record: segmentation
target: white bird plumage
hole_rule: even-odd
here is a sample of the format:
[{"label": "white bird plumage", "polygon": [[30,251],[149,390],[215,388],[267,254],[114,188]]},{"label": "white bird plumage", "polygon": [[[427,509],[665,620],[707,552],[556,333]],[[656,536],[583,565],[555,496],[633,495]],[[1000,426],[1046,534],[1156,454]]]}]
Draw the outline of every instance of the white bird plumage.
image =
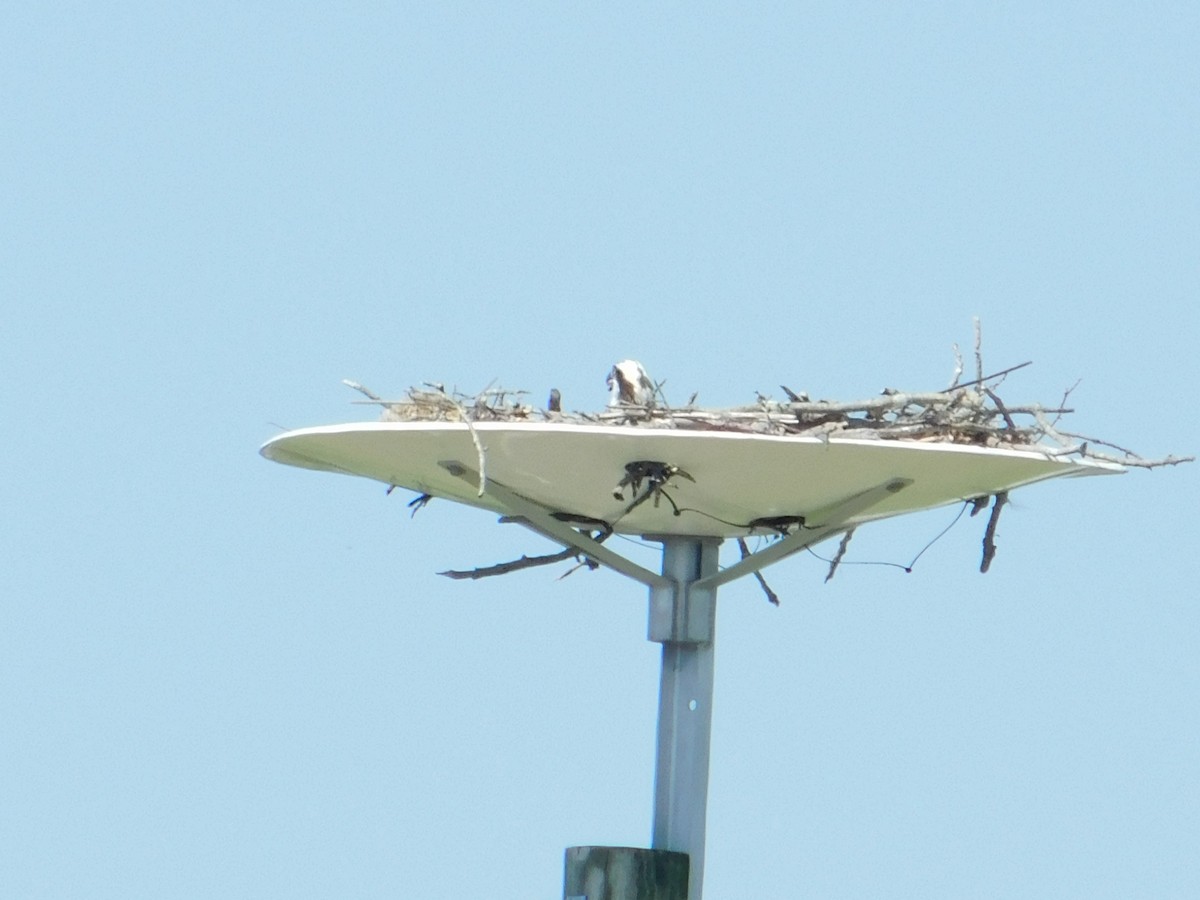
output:
[{"label": "white bird plumage", "polygon": [[655,386],[645,369],[639,362],[632,360],[624,360],[614,365],[607,378],[607,385],[610,391],[609,406],[629,405],[649,407],[654,405],[655,395]]}]

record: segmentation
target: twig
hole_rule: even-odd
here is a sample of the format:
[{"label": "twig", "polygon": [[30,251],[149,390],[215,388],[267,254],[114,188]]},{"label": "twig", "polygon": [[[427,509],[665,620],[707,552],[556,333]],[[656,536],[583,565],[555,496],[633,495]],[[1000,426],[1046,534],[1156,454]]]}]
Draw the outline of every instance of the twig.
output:
[{"label": "twig", "polygon": [[361,384],[351,380],[343,379],[341,383],[365,395],[373,403],[387,405],[387,401],[385,401],[380,397]]},{"label": "twig", "polygon": [[851,528],[844,533],[837,550],[834,556],[830,562],[830,566],[827,574],[825,578],[826,583],[831,580],[847,551],[849,543],[855,532],[855,528]]},{"label": "twig", "polygon": [[979,316],[973,317],[975,344],[975,351],[977,383],[984,381],[981,345],[982,341],[982,336],[981,321]]},{"label": "twig", "polygon": [[[1072,392],[1080,385],[1082,378],[1078,378],[1073,385],[1065,390],[1059,406],[1065,406],[1067,400]],[[1059,413],[1055,418],[1052,424],[1056,425],[1061,417],[1062,413]]]},{"label": "twig", "polygon": [[1096,444],[1116,450],[1124,454],[1132,460],[1139,460],[1143,458],[1138,454],[1122,446],[1113,443],[1071,432],[1065,431],[1056,431],[1057,434],[1067,438],[1071,438],[1091,444]]},{"label": "twig", "polygon": [[1139,457],[1120,457],[1088,449],[1086,442],[1080,446],[1081,455],[1097,460],[1115,463],[1122,466],[1149,469],[1172,466],[1195,461],[1195,456],[1180,456],[1169,455],[1165,457],[1153,459],[1146,459]]},{"label": "twig", "polygon": [[[432,499],[432,495],[428,493],[422,493],[417,497],[410,501],[406,506],[411,509],[410,518],[415,517],[416,512],[424,507]],[[391,488],[388,489],[390,493]]]},{"label": "twig", "polygon": [[[769,602],[776,606],[780,605],[779,598],[766,582],[761,572],[756,570],[753,574],[764,592]],[[739,536],[736,540],[740,550],[742,559],[744,559],[751,555],[745,539]]]},{"label": "twig", "polygon": [[575,566],[573,566],[557,578],[556,581],[561,581],[582,568],[587,568],[592,571],[599,567],[599,563],[589,557],[584,556]]},{"label": "twig", "polygon": [[948,393],[952,390],[956,390],[968,387],[1008,375],[1013,372],[1026,367],[1032,365],[1032,361],[1027,361],[985,376],[982,376],[974,381],[967,382],[957,385],[954,389],[949,389],[942,393]]},{"label": "twig", "polygon": [[1017,427],[1012,417],[1002,401],[994,391],[990,388],[984,386],[984,391],[997,407],[1005,421],[1007,428],[1016,431]]},{"label": "twig", "polygon": [[1053,458],[1057,458],[1069,456],[1077,454],[1081,456],[1087,456],[1087,442],[1083,442],[1078,444],[1065,446],[1059,449],[1055,450],[1048,448],[1042,448],[1042,452],[1048,457]]},{"label": "twig", "polygon": [[956,388],[964,370],[964,361],[958,343],[952,345],[955,358],[955,366],[952,379],[946,391],[948,392]]},{"label": "twig", "polygon": [[470,570],[447,570],[436,574],[455,579],[476,579],[505,574],[523,569],[552,564],[573,558],[579,553],[575,549],[566,549],[557,553],[531,557],[522,555],[519,559],[486,567],[480,567]]},{"label": "twig", "polygon": [[[466,409],[458,399],[446,392],[444,385],[431,383],[426,383],[426,386],[433,388],[436,392],[453,404],[466,424],[477,453],[479,473],[479,483],[477,496],[481,497],[485,495],[487,482],[486,463],[486,448],[482,443],[469,415]],[[481,401],[483,393],[476,396],[476,409]],[[490,383],[485,392],[491,387]]]},{"label": "twig", "polygon": [[[1051,455],[1069,455],[1076,452],[1085,457],[1118,464],[1124,466],[1149,469],[1175,465],[1195,461],[1195,456],[1180,456],[1171,455],[1154,459],[1147,459],[1120,445],[1068,431],[1060,431],[1040,413],[1035,413],[1036,420],[1043,434],[1068,449]],[[1088,444],[1098,444],[1115,450],[1124,455],[1119,457],[1089,449]]]},{"label": "twig", "polygon": [[[826,413],[867,412],[892,409],[900,409],[912,405],[931,407],[946,406],[971,393],[964,390],[978,382],[970,382],[959,386],[951,391],[943,391],[910,393],[900,392],[853,402],[840,402],[818,401],[782,403],[777,405],[786,410],[797,413]],[[986,381],[1030,364],[1028,362],[985,377]],[[726,412],[737,413],[753,412],[759,407],[733,407]]]},{"label": "twig", "polygon": [[1001,509],[1008,499],[1008,491],[1002,491],[995,494],[991,512],[983,540],[983,554],[980,569],[981,573],[987,573],[996,552],[995,536]]},{"label": "twig", "polygon": [[[555,553],[530,557],[523,554],[519,559],[484,567],[480,567],[470,570],[448,570],[436,574],[458,580],[467,579],[475,580],[529,568],[548,565],[571,559],[580,559],[582,564],[594,570],[599,564],[578,549],[567,548]],[[604,528],[596,534],[587,529],[579,529],[580,534],[590,537],[599,544],[612,534],[611,529]]]}]

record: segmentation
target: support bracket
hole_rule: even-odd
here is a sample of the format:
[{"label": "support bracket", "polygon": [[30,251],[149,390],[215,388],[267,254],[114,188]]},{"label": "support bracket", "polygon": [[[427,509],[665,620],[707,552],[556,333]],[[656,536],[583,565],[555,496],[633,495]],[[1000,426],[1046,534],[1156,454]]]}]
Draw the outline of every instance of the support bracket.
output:
[{"label": "support bracket", "polygon": [[846,529],[851,518],[871,508],[890,495],[904,489],[913,483],[911,479],[896,478],[860,493],[807,517],[825,523],[812,527],[802,526],[799,530],[771,544],[767,547],[718,572],[700,579],[694,583],[693,588],[712,589],[741,577],[758,571],[768,565]]},{"label": "support bracket", "polygon": [[[563,545],[577,550],[599,563],[652,588],[666,588],[674,586],[669,579],[637,564],[609,549],[586,534],[582,534],[567,523],[555,517],[553,511],[488,477],[483,491],[504,506],[533,530]],[[480,482],[479,473],[457,460],[439,461],[440,467],[478,489]]]}]

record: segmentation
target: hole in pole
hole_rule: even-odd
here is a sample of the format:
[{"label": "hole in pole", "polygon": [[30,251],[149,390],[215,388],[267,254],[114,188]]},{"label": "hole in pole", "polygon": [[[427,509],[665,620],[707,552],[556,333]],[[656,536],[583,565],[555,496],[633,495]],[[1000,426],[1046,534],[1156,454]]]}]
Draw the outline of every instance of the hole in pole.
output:
[{"label": "hole in pole", "polygon": [[698,704],[696,700],[693,699],[688,702],[688,709],[694,712],[697,708]]}]

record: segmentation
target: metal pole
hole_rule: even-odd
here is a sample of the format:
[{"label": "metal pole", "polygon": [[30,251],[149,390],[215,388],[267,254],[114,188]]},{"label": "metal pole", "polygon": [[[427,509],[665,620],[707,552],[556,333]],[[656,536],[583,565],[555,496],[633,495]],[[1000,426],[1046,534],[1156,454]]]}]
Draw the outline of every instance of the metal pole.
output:
[{"label": "metal pole", "polygon": [[665,537],[663,541],[663,574],[673,582],[669,587],[651,587],[649,639],[663,643],[659,702],[652,848],[688,853],[690,861],[688,900],[700,900],[702,892],[714,663],[715,588],[694,589],[694,582],[716,573],[720,539]]}]

